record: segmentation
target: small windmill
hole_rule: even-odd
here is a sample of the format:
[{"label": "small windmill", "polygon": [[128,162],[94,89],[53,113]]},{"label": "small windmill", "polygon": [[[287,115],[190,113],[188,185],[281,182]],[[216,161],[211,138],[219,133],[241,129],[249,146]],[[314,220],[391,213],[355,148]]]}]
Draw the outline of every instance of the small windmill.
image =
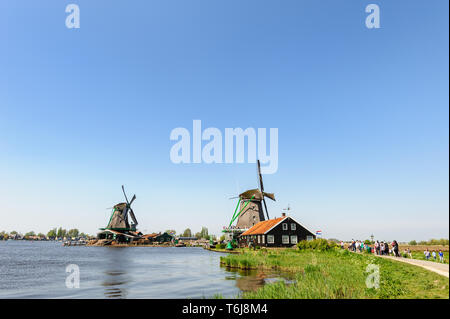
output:
[{"label": "small windmill", "polygon": [[[132,210],[131,205],[136,198],[135,194],[129,202],[125,191],[124,187],[122,184],[122,190],[125,197],[126,202],[124,202],[117,204],[113,207],[113,210],[109,221],[107,227],[102,230],[120,231],[119,232],[135,231],[138,224],[133,209]],[[132,220],[131,226],[128,220],[128,216],[129,214]]]},{"label": "small windmill", "polygon": [[[237,219],[236,228],[241,229],[247,229],[251,227],[257,223],[266,220],[264,214],[264,210],[267,219],[270,219],[265,198],[269,198],[275,202],[275,197],[273,193],[266,193],[264,190],[264,186],[261,172],[260,163],[259,159],[257,162],[257,166],[258,188],[245,191],[239,195],[239,201],[238,203],[230,225]],[[240,206],[239,214],[238,212],[236,215],[237,209]]]}]

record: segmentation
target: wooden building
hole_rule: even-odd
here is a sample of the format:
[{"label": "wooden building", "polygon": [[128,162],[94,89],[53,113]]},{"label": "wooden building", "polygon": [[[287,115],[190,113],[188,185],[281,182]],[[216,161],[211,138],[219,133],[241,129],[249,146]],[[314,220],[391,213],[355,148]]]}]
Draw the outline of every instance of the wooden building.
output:
[{"label": "wooden building", "polygon": [[239,240],[239,246],[248,246],[251,242],[253,246],[270,247],[289,247],[295,245],[302,240],[311,240],[316,238],[315,235],[290,217],[287,216],[283,213],[281,217],[260,222],[255,225],[240,235]]}]

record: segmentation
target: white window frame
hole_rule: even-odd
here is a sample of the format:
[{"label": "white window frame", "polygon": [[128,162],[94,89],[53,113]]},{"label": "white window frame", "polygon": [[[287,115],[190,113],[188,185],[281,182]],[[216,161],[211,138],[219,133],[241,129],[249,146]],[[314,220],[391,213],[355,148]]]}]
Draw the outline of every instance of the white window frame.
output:
[{"label": "white window frame", "polygon": [[[289,238],[290,240],[289,235],[282,235],[282,244],[288,244],[290,243]],[[285,240],[286,239],[288,240]]]},{"label": "white window frame", "polygon": [[296,224],[295,223],[291,223],[291,230],[295,231],[296,229]]},{"label": "white window frame", "polygon": [[274,244],[274,235],[267,235],[267,243],[270,244]]},{"label": "white window frame", "polygon": [[262,244],[265,244],[265,235],[262,235]]},{"label": "white window frame", "polygon": [[298,239],[297,235],[291,235],[290,238],[290,240],[292,244],[296,244],[298,243]]},{"label": "white window frame", "polygon": [[288,230],[288,224],[286,223],[282,223],[282,230],[284,231]]},{"label": "white window frame", "polygon": [[259,234],[257,239],[258,245],[260,243],[261,237]]}]

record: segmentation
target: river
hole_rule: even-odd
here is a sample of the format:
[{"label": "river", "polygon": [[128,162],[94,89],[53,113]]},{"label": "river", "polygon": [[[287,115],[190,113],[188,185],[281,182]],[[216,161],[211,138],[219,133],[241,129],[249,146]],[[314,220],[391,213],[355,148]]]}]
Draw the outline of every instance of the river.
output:
[{"label": "river", "polygon": [[[65,247],[59,242],[0,241],[0,298],[211,298],[217,295],[232,299],[244,291],[257,289],[266,283],[278,279],[278,274],[271,273],[232,271],[219,265],[221,253],[208,251],[201,248],[149,247],[97,247],[75,246]],[[77,270],[79,270],[79,288],[73,287],[77,276]]]}]

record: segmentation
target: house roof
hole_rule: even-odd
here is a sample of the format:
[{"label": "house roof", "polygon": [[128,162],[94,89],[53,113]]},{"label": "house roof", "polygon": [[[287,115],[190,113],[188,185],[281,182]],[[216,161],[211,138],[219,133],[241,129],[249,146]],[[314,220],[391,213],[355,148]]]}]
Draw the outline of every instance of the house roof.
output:
[{"label": "house roof", "polygon": [[153,238],[159,235],[160,234],[154,233],[150,233],[152,234],[146,234],[141,237],[145,238]]},{"label": "house roof", "polygon": [[266,220],[258,223],[243,233],[241,236],[252,235],[257,235],[264,234],[270,230],[288,217],[287,216],[283,216],[278,218]]}]

